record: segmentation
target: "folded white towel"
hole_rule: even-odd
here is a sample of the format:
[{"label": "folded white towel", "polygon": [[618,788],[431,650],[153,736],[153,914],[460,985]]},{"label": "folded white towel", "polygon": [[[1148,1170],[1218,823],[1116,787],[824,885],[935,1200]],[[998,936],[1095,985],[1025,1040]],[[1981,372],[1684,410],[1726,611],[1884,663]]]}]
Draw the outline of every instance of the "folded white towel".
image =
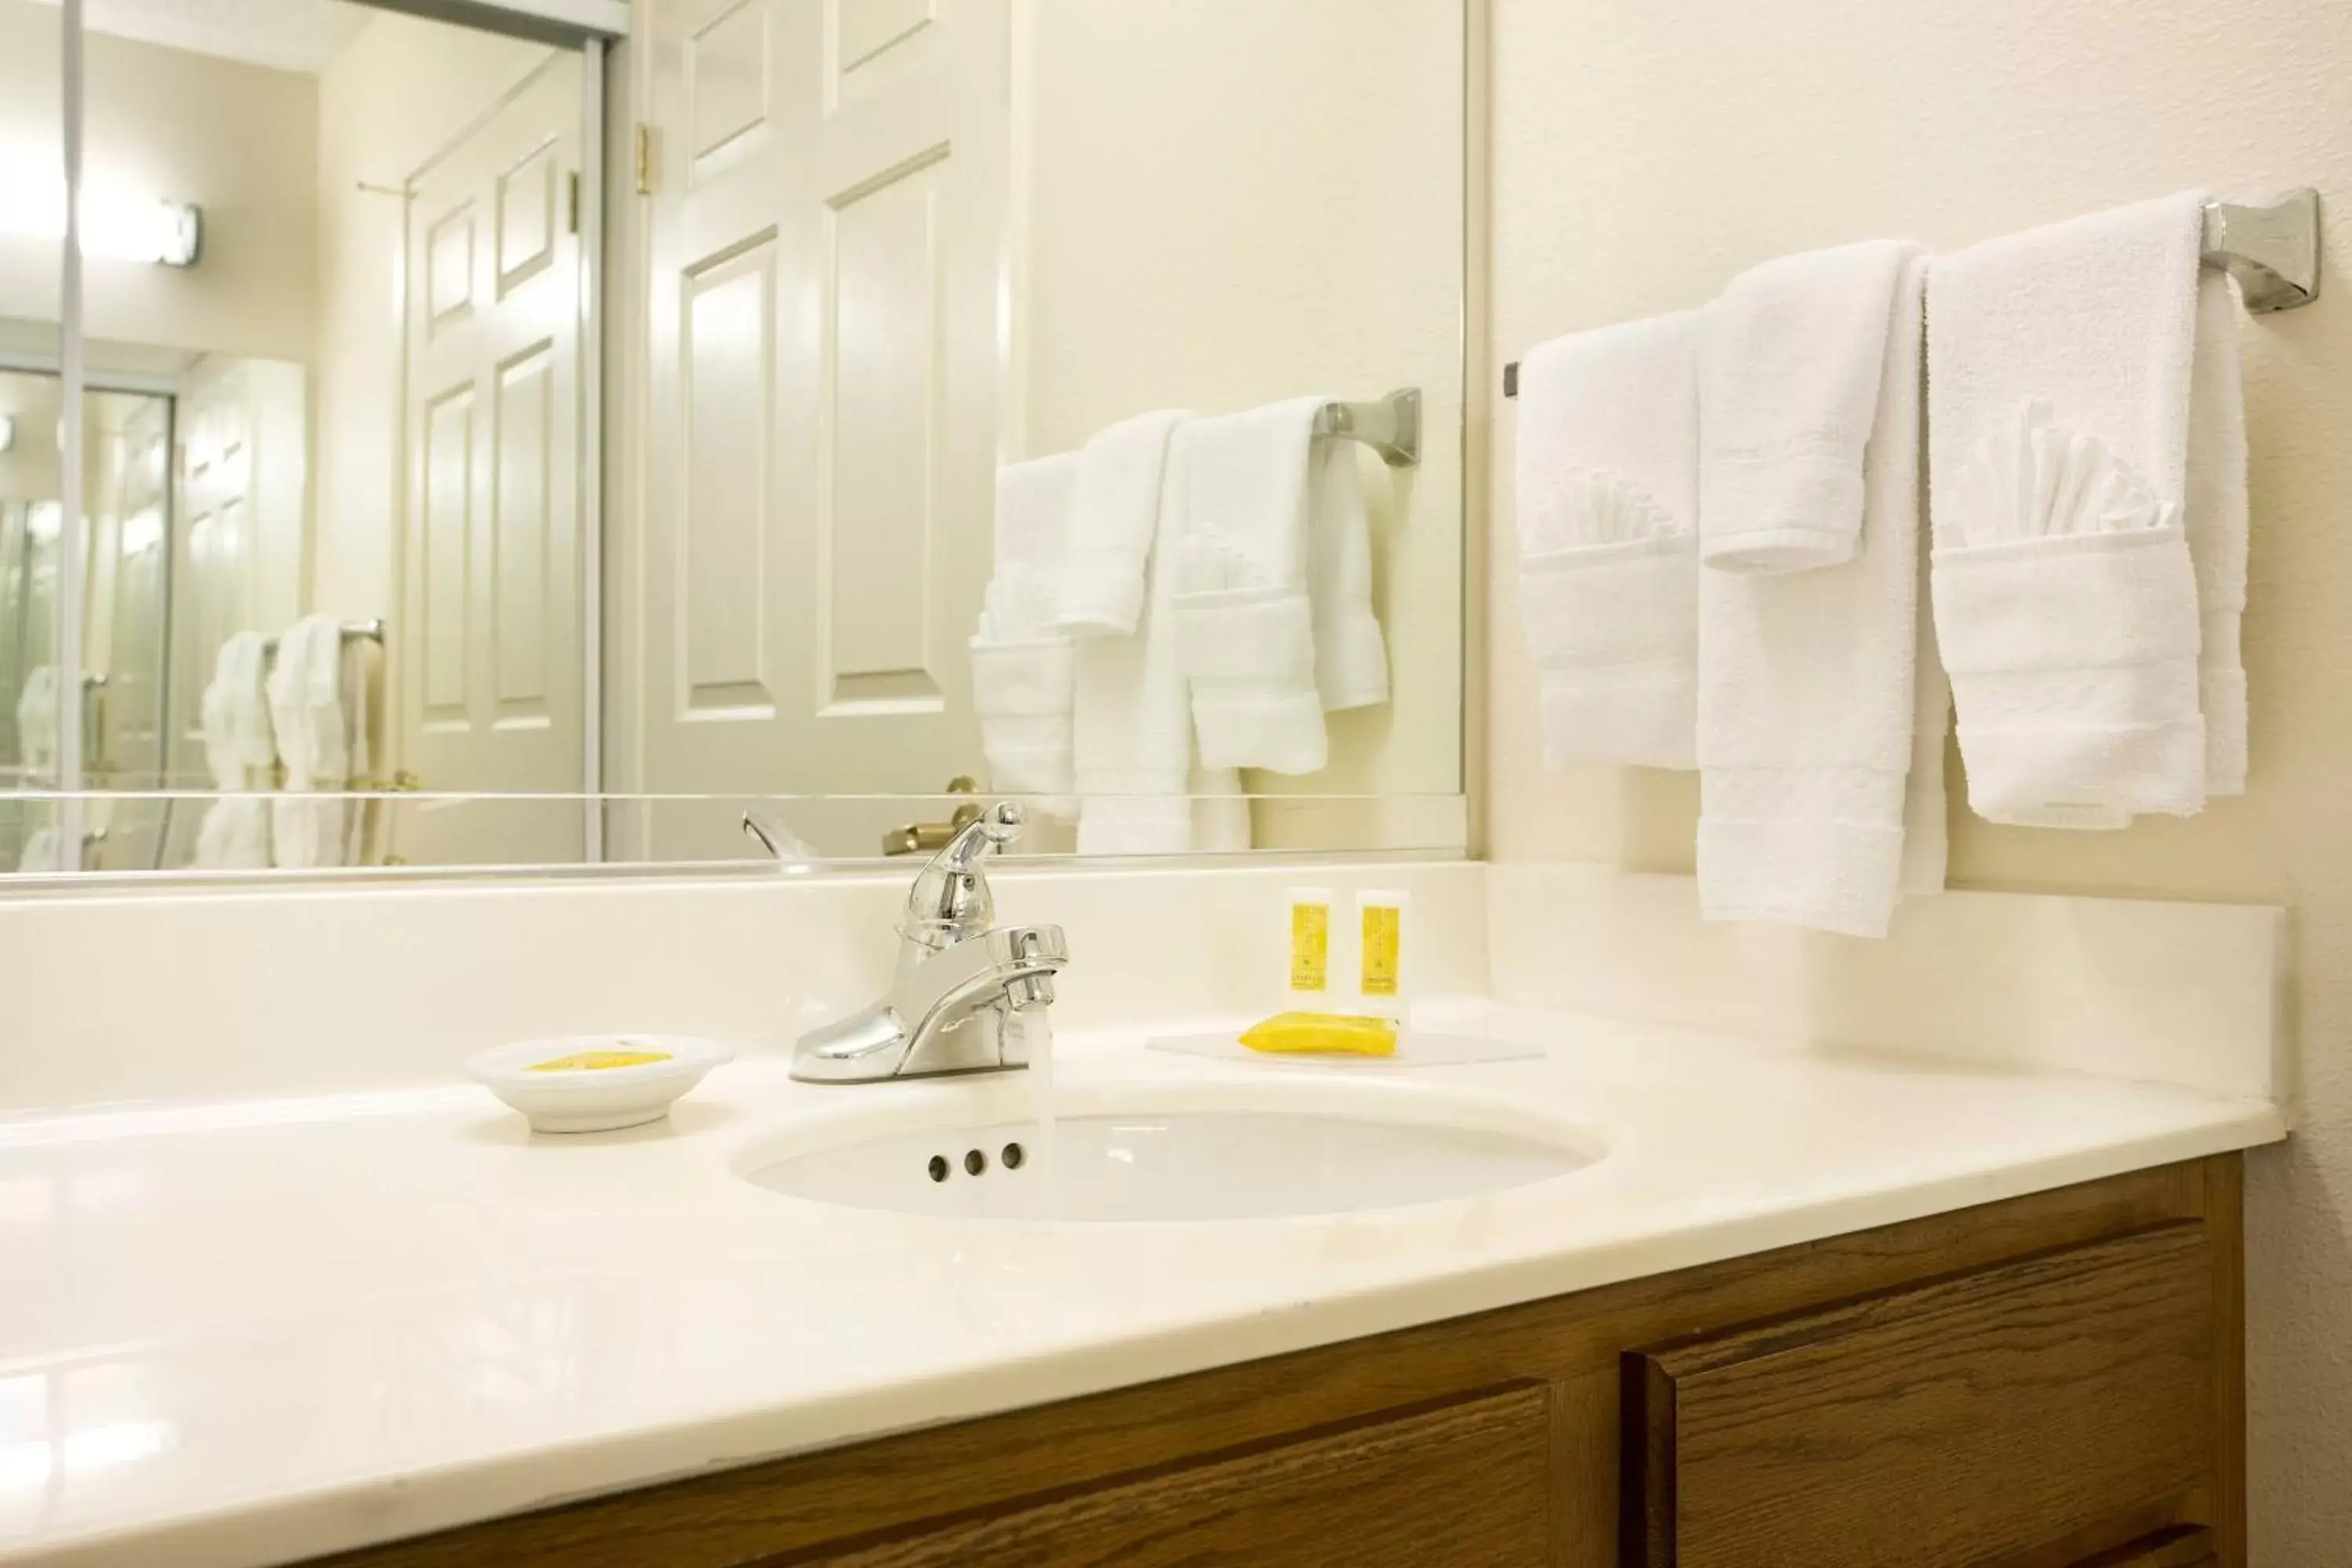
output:
[{"label": "folded white towel", "polygon": [[2200,273],[2191,384],[2185,524],[2198,589],[2200,616],[2200,691],[2207,741],[2206,792],[2210,797],[2243,795],[2248,763],[2246,676],[2241,661],[2241,631],[2246,595],[2250,528],[2244,406],[2238,339],[2241,308],[2237,285],[2223,270],[2207,269]]},{"label": "folded white towel", "polygon": [[[1084,855],[1130,855],[1244,848],[1248,842],[1246,809],[1236,774],[1197,766],[1185,679],[1179,660],[1172,603],[1172,528],[1155,521],[1152,544],[1143,564],[1147,590],[1134,635],[1082,637],[1076,647],[1074,743],[1076,784],[1079,796],[1076,849]],[[1171,518],[1181,506],[1181,496],[1170,495],[1160,510]],[[1177,469],[1167,475],[1170,488],[1181,488]]]},{"label": "folded white towel", "polygon": [[22,844],[16,870],[25,874],[44,874],[65,870],[60,854],[61,839],[58,828],[53,824],[40,826],[27,836]]},{"label": "folded white towel", "polygon": [[285,771],[280,793],[271,800],[271,862],[279,868],[303,868],[343,863],[348,801],[341,794],[353,773],[349,660],[339,617],[314,614],[300,620],[280,637],[266,685],[277,752]]},{"label": "folded white towel", "polygon": [[1522,626],[1540,679],[1544,750],[1548,763],[1596,763],[1689,769],[1696,766],[1697,445],[1696,313],[1687,311],[1558,339],[1531,350],[1521,365],[1517,479]]},{"label": "folded white towel", "polygon": [[995,565],[976,633],[970,642],[975,708],[993,788],[1038,797],[1031,804],[1049,816],[1066,817],[1075,814],[1072,739],[1075,658],[1072,640],[1057,631],[1061,568],[1068,544],[1079,458],[1065,454],[1005,466],[996,476]]},{"label": "folded white towel", "polygon": [[200,709],[206,760],[215,788],[226,793],[211,804],[199,828],[195,864],[205,868],[257,868],[270,866],[268,802],[254,793],[268,789],[276,753],[265,681],[268,660],[265,640],[257,631],[234,634],[219,649],[213,679],[202,695]]},{"label": "folded white towel", "polygon": [[1328,754],[1323,712],[1381,703],[1388,693],[1385,649],[1371,604],[1369,519],[1352,447],[1314,436],[1318,414],[1333,400],[1318,395],[1189,423],[1171,440],[1170,462],[1182,468],[1182,512],[1174,517],[1177,636],[1203,762],[1211,767],[1257,767],[1292,775],[1320,771]]},{"label": "folded white towel", "polygon": [[[2206,800],[2209,758],[2201,701],[2199,586],[2184,513],[2192,445],[2229,442],[2239,427],[2224,416],[2191,428],[2193,367],[2203,353],[2232,353],[2233,344],[2199,342],[2200,321],[2219,331],[2221,314],[2199,310],[2202,194],[2192,192],[1990,242],[1936,262],[1930,275],[1930,403],[1934,602],[1938,638],[1951,676],[1970,806],[1992,821],[2034,826],[2116,827],[2137,814],[2193,815]],[[2219,539],[2229,528],[2243,538],[2242,517],[2216,520],[2215,580],[2224,588],[2242,553]],[[2230,402],[2226,374],[2215,375],[2210,402]],[[2213,667],[2216,688],[2226,688],[2234,657]],[[2216,444],[2213,475],[2229,474],[2232,459]]]},{"label": "folded white towel", "polygon": [[19,764],[36,776],[50,773],[56,766],[58,743],[58,671],[53,663],[36,666],[26,676],[18,694],[15,711]]},{"label": "folded white towel", "polygon": [[1716,569],[1771,574],[1838,564],[1854,555],[1864,522],[1864,452],[1878,414],[1890,315],[1903,275],[1920,247],[1900,241],[1871,241],[1770,261],[1739,275],[1702,313],[1700,363],[1700,556]]},{"label": "folded white towel", "polygon": [[1131,417],[1094,435],[1080,451],[1056,601],[1055,631],[1079,637],[1132,635],[1138,631],[1145,605],[1148,574],[1158,532],[1168,446],[1172,433],[1190,416],[1183,412],[1163,410]]},{"label": "folded white towel", "polygon": [[[1799,452],[1793,481],[1838,521],[1851,494],[1862,498],[1858,551],[1839,565],[1773,574],[1709,569],[1700,573],[1697,748],[1703,781],[1696,869],[1703,915],[1709,920],[1772,921],[1869,938],[1885,936],[1903,883],[1906,785],[1918,748],[1916,652],[1918,629],[1922,307],[1927,261],[1918,247],[1905,247],[1891,310],[1877,316],[1883,374],[1873,378],[1874,405],[1856,441],[1843,447],[1852,475],[1830,474],[1818,449]],[[1782,536],[1831,534],[1807,512],[1781,510]],[[1707,364],[1701,380],[1711,389],[1728,382],[1729,372]],[[1730,493],[1743,502],[1771,486],[1747,482]],[[1701,536],[1713,531],[1708,490],[1702,497]],[[1718,348],[1714,338],[1702,338],[1702,363]],[[1748,374],[1771,374],[1744,359]]]}]

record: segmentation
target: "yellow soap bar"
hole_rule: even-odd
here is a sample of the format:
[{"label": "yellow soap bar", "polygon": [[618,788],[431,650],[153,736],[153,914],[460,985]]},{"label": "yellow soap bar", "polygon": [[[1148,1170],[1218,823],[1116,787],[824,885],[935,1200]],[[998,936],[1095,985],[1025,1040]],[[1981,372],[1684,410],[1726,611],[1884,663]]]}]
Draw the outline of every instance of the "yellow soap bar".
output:
[{"label": "yellow soap bar", "polygon": [[1382,1017],[1287,1011],[1255,1024],[1239,1036],[1240,1043],[1254,1050],[1270,1053],[1307,1053],[1390,1056],[1396,1051],[1397,1028],[1393,1021]]},{"label": "yellow soap bar", "polygon": [[672,1060],[672,1053],[658,1051],[626,1050],[588,1050],[534,1064],[526,1070],[537,1072],[609,1069]]}]

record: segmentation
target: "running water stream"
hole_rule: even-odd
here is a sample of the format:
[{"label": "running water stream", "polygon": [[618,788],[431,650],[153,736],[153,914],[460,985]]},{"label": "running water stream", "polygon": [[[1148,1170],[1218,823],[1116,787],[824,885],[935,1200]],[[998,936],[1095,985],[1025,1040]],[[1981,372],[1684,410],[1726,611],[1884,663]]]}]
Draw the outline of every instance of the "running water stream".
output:
[{"label": "running water stream", "polygon": [[1042,1218],[1058,1218],[1062,1211],[1059,1168],[1055,1156],[1055,1118],[1053,1032],[1049,1008],[1033,1005],[1014,1012],[1015,1026],[1024,1031],[1035,1126],[1034,1162],[1043,1195]]}]

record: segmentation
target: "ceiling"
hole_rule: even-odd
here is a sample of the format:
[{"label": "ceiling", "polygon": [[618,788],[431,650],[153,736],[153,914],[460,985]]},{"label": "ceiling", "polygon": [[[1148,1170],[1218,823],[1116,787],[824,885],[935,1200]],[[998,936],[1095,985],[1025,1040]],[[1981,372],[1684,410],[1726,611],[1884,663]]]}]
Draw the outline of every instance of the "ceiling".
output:
[{"label": "ceiling", "polygon": [[338,0],[85,0],[86,26],[91,31],[289,70],[317,74],[367,18],[364,8]]}]

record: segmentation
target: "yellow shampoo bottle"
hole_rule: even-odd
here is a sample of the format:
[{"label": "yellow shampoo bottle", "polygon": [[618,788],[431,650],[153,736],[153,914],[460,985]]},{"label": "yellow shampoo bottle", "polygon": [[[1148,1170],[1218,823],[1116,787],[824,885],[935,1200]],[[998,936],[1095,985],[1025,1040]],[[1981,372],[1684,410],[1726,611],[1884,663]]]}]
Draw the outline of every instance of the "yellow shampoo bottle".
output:
[{"label": "yellow shampoo bottle", "polygon": [[1404,962],[1404,929],[1408,895],[1402,891],[1369,889],[1358,894],[1357,908],[1360,964],[1358,988],[1363,1012],[1386,1018],[1402,1026],[1409,1017]]}]

